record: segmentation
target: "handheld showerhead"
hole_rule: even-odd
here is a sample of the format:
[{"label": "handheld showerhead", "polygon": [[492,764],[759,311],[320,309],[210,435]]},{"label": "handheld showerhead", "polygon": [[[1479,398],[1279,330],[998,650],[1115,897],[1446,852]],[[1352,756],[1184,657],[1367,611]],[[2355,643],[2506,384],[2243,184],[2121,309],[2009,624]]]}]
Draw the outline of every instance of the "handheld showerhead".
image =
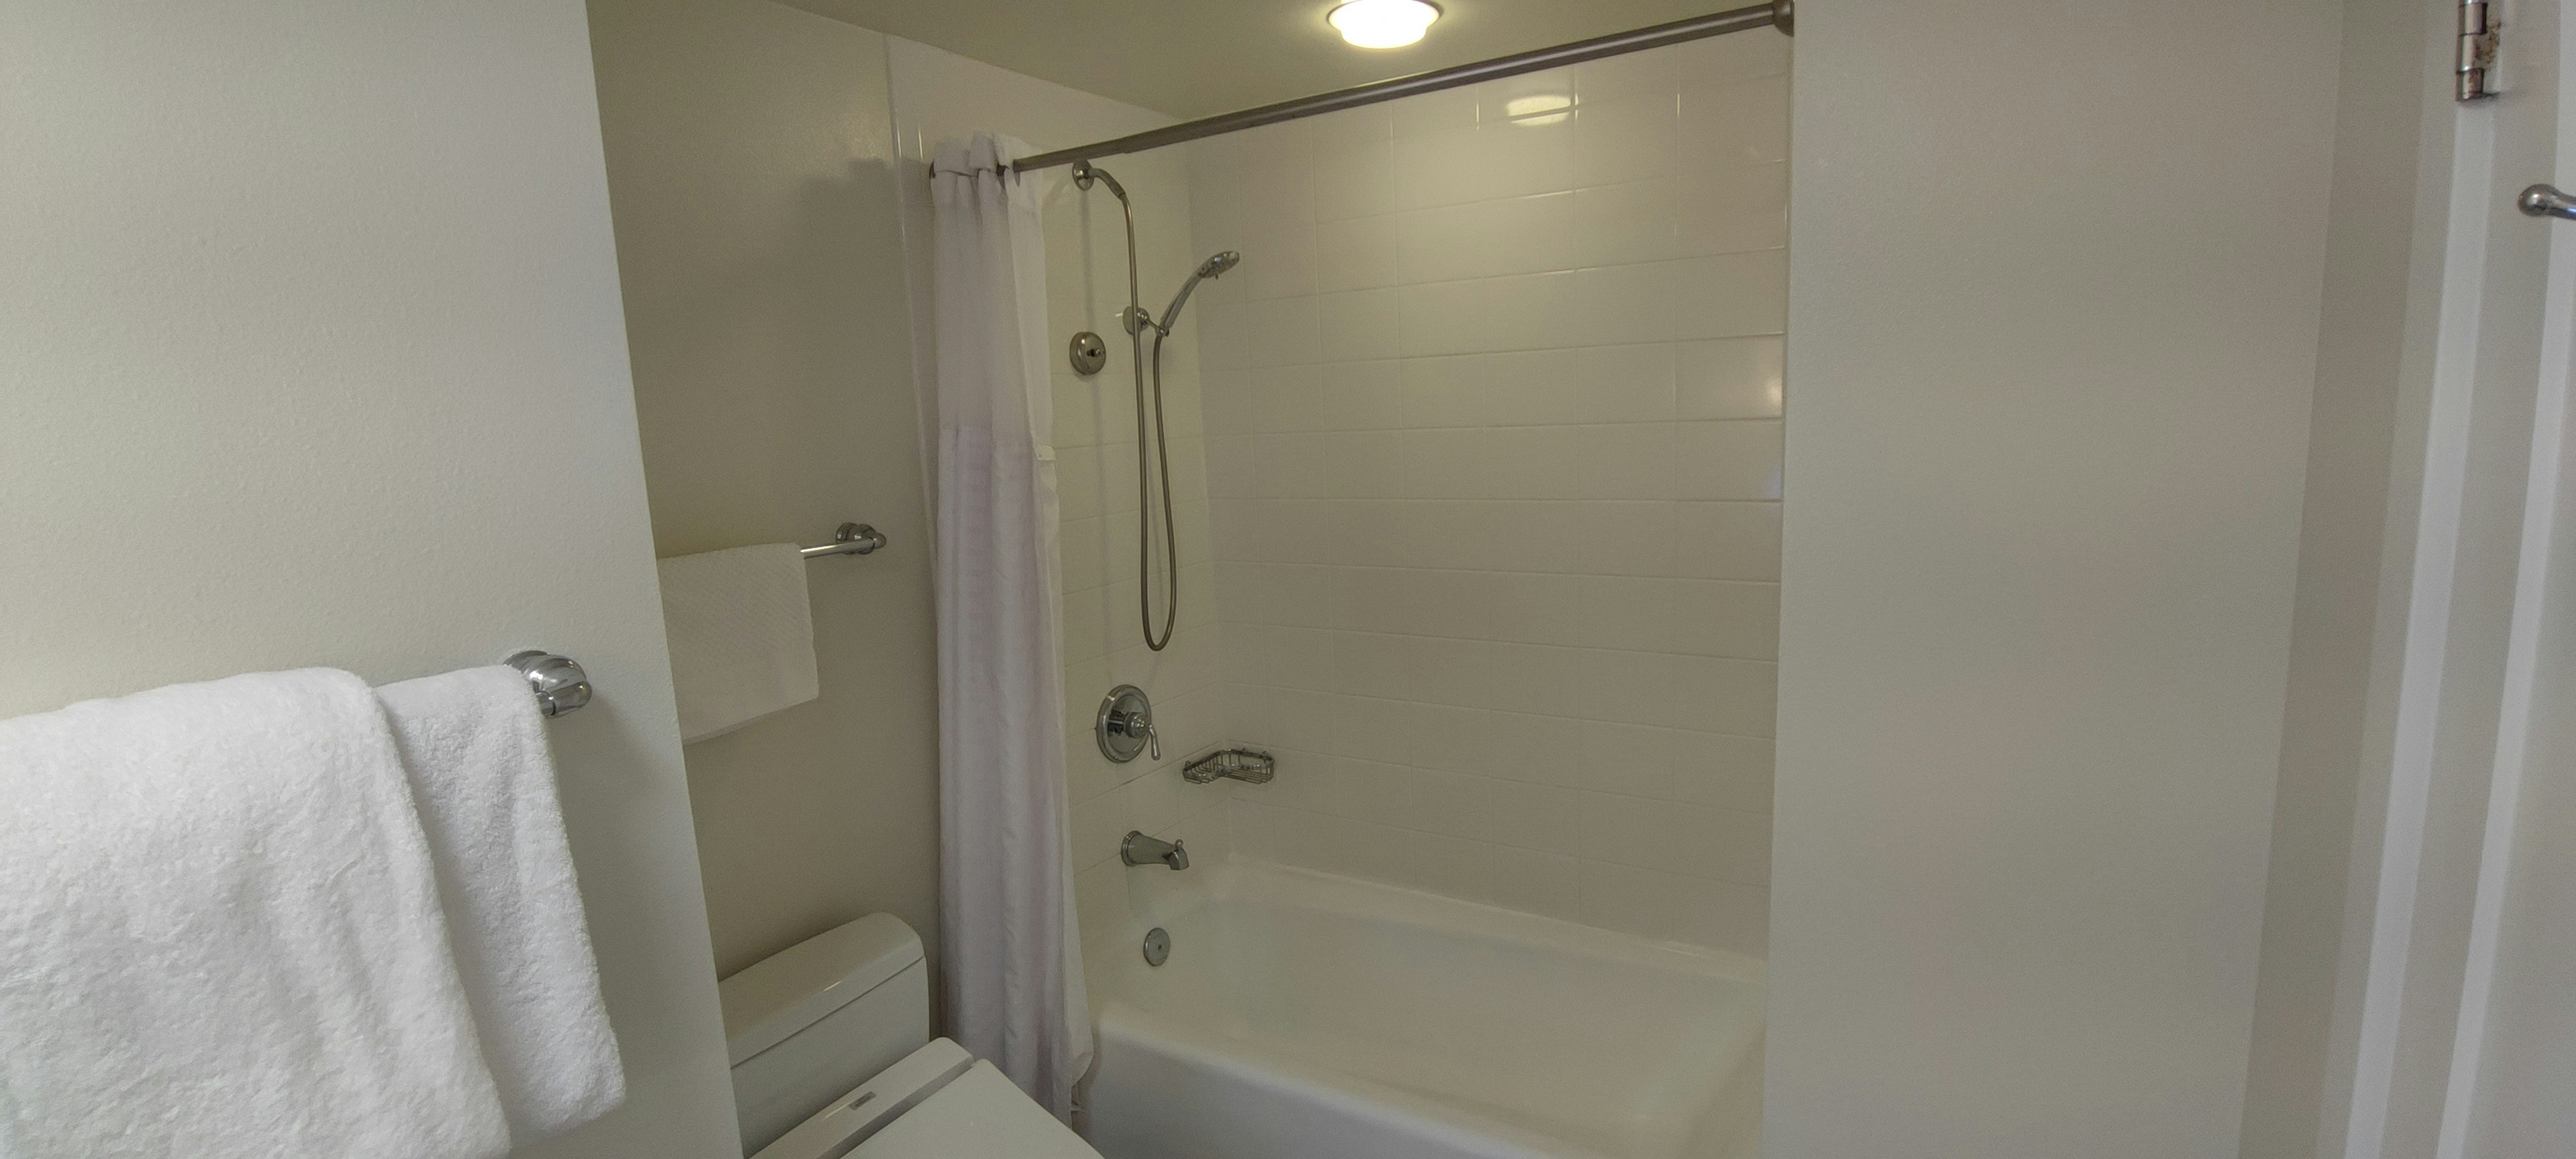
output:
[{"label": "handheld showerhead", "polygon": [[1199,282],[1220,277],[1242,261],[1239,251],[1227,250],[1212,255],[1201,264],[1184,284],[1155,327],[1168,335],[1179,313]]}]

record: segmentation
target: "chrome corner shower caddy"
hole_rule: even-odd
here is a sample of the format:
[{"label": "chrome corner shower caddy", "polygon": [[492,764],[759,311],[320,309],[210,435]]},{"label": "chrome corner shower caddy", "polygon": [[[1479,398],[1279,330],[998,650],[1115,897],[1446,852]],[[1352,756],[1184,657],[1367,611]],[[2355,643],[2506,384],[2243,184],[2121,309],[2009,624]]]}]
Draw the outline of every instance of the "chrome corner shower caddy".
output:
[{"label": "chrome corner shower caddy", "polygon": [[1230,747],[1206,754],[1185,764],[1182,775],[1189,782],[1203,784],[1211,783],[1219,779],[1233,779],[1255,784],[1266,783],[1275,777],[1276,759],[1270,752],[1248,747]]}]

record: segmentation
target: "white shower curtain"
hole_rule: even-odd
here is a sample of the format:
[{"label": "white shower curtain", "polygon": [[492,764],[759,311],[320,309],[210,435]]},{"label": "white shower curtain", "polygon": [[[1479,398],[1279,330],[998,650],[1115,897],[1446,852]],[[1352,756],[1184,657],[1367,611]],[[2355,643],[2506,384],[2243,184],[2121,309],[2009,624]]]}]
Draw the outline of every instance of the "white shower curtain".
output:
[{"label": "white shower curtain", "polygon": [[1073,909],[1064,766],[1057,500],[1048,367],[1039,180],[1009,173],[1008,161],[1029,151],[1016,141],[979,133],[970,144],[944,143],[932,164],[934,329],[936,333],[935,460],[937,571],[941,694],[942,944],[950,1021],[962,1046],[991,1061],[1060,1118],[1070,1111],[1073,1085],[1089,1064],[1092,1040]]}]

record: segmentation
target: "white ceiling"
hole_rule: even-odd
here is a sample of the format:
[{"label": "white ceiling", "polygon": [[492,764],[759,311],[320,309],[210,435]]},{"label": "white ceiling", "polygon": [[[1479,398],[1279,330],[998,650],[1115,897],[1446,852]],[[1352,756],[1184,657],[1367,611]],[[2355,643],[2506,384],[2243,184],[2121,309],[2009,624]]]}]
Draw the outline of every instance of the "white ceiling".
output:
[{"label": "white ceiling", "polygon": [[928,44],[1007,68],[1187,119],[1742,6],[1743,0],[1440,0],[1444,14],[1422,42],[1398,50],[1362,50],[1345,44],[1324,19],[1335,0],[783,0],[795,7]]}]

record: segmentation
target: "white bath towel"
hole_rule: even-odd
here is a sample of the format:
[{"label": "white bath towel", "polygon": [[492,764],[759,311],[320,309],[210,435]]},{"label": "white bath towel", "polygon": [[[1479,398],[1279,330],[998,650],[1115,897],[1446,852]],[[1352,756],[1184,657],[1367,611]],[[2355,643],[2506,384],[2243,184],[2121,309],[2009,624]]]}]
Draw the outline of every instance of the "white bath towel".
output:
[{"label": "white bath towel", "polygon": [[0,1083],[15,1119],[5,1134],[25,1159],[153,1157],[451,1159],[504,1154],[509,1134],[452,959],[433,872],[401,764],[374,693],[348,672],[307,670],[229,677],[0,722]]},{"label": "white bath towel", "polygon": [[488,666],[398,683],[377,690],[410,778],[439,884],[457,967],[515,1144],[522,1147],[597,1117],[622,1101],[625,1089],[618,1050],[604,1007],[563,822],[543,719],[523,675],[505,666]]},{"label": "white bath towel", "polygon": [[814,699],[819,691],[804,562],[795,545],[781,543],[696,554],[660,560],[660,581],[682,740],[692,742],[719,735],[786,708]]}]

